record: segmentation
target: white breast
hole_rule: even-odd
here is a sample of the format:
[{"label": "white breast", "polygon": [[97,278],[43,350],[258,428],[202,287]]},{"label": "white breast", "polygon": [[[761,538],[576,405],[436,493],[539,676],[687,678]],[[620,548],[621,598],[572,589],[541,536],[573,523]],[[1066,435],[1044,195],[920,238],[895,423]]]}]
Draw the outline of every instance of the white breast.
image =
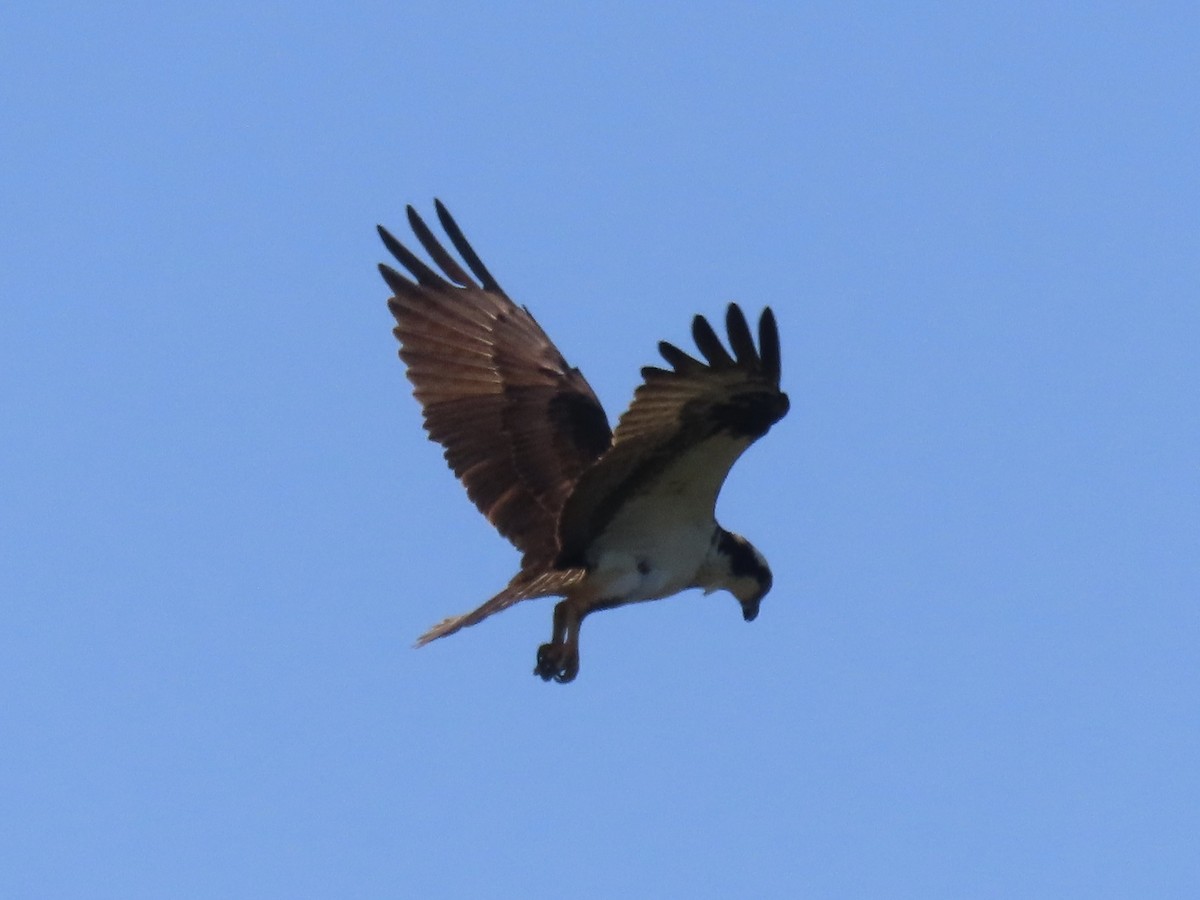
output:
[{"label": "white breast", "polygon": [[709,551],[716,525],[713,513],[717,494],[731,463],[744,448],[745,442],[715,437],[684,455],[661,473],[647,489],[632,496],[611,521],[603,533],[588,549],[587,558],[593,569],[587,580],[597,597],[634,601],[661,598],[675,593],[692,584]]}]

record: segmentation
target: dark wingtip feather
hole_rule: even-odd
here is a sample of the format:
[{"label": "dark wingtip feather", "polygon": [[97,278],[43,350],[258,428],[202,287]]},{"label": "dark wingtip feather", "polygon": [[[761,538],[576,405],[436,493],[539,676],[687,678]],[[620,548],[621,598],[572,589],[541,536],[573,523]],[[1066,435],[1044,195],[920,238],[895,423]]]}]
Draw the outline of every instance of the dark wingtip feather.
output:
[{"label": "dark wingtip feather", "polygon": [[448,278],[462,287],[476,287],[477,285],[443,246],[416,210],[410,204],[407,208],[407,216],[411,228],[425,250]]},{"label": "dark wingtip feather", "polygon": [[678,372],[683,372],[704,366],[698,360],[666,341],[661,341],[658,346],[659,352],[668,363]]},{"label": "dark wingtip feather", "polygon": [[392,245],[398,245],[399,241],[391,234],[385,226],[377,224],[377,232],[385,246],[391,252]]},{"label": "dark wingtip feather", "polygon": [[761,315],[759,325],[759,340],[760,352],[764,374],[776,385],[780,384],[781,376],[781,350],[778,329],[775,317],[771,308],[767,306]]},{"label": "dark wingtip feather", "polygon": [[[449,283],[423,262],[399,241],[386,229],[381,226],[377,226],[379,234],[386,248],[396,260],[404,266],[421,285],[447,287]],[[410,214],[415,214],[411,206],[408,207]]]},{"label": "dark wingtip feather", "polygon": [[734,361],[705,317],[698,315],[693,319],[693,338],[698,348],[711,366],[716,369],[730,368],[734,365]]},{"label": "dark wingtip feather", "polygon": [[671,376],[673,373],[669,370],[654,366],[645,366],[641,368],[641,375],[644,381],[647,381]]},{"label": "dark wingtip feather", "polygon": [[495,279],[484,265],[443,203],[435,198],[435,210],[442,225],[455,248],[466,262],[470,270],[479,280],[484,288],[502,294],[503,290]]},{"label": "dark wingtip feather", "polygon": [[406,205],[406,216],[410,227],[424,246],[425,242],[425,236],[428,235],[432,239],[432,233],[415,208],[411,205]]},{"label": "dark wingtip feather", "polygon": [[380,273],[387,284],[396,296],[409,294],[415,289],[415,285],[401,274],[386,264],[381,263],[377,265]]},{"label": "dark wingtip feather", "polygon": [[753,337],[743,313],[737,303],[730,303],[727,310],[726,325],[730,340],[730,345],[740,365],[756,369],[759,363],[758,353],[755,347]]}]

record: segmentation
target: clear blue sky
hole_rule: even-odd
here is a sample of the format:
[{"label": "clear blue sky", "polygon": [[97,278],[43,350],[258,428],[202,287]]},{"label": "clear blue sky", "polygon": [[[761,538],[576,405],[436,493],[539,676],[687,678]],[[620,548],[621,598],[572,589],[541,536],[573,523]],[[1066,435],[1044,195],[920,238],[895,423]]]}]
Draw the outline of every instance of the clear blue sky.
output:
[{"label": "clear blue sky", "polygon": [[[558,897],[1200,897],[1200,14],[1194,4],[885,4],[225,3],[10,4],[0,15],[0,409],[0,897]],[[718,506],[723,524],[750,537],[773,562],[776,586],[751,626],[728,595],[686,595],[589,619],[579,681],[563,688],[531,676],[536,646],[547,638],[552,602],[530,603],[419,652],[409,644],[429,624],[484,600],[512,574],[518,556],[478,515],[423,435],[390,331],[375,223],[404,231],[404,204],[431,211],[434,195],[445,199],[503,286],[533,311],[616,417],[661,338],[686,343],[692,314],[771,304],[780,320],[792,414],[740,462]]]}]

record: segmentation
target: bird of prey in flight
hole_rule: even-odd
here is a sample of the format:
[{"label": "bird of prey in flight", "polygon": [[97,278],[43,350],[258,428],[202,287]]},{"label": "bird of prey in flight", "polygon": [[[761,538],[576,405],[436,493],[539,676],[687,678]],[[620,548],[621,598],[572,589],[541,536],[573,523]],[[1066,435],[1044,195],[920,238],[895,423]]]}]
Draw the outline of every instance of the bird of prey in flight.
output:
[{"label": "bird of prey in flight", "polygon": [[537,650],[535,675],[567,683],[578,675],[580,622],[594,611],[671,596],[685,589],[727,590],[738,600],[745,621],[754,620],[773,579],[765,559],[746,539],[717,525],[714,506],[723,483],[736,459],[789,410],[789,399],[780,389],[780,347],[776,321],[769,307],[759,317],[757,345],[741,309],[730,303],[726,316],[728,350],[705,317],[695,316],[691,331],[703,361],[663,341],[657,346],[670,368],[645,367],[632,403],[612,431],[606,413],[579,369],[570,366],[527,309],[511,301],[474,251],[445,207],[435,200],[438,220],[466,268],[455,259],[411,206],[407,210],[409,226],[433,263],[432,267],[380,226],[382,242],[408,274],[381,263],[380,272],[394,294],[387,303],[397,323],[394,330],[430,439],[443,445],[447,462],[479,510],[523,554],[520,569],[504,589],[475,610],[442,621],[418,639],[418,646],[448,635],[526,599],[557,596],[551,640]]}]

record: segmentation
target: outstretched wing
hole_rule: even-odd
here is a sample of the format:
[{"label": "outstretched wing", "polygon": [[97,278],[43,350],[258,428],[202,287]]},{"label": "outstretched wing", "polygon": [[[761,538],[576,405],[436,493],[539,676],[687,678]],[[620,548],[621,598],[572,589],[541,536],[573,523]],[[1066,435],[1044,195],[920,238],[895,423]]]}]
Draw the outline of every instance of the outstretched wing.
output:
[{"label": "outstretched wing", "polygon": [[578,369],[571,368],[526,308],[514,305],[487,270],[441,202],[435,201],[439,221],[471,273],[464,270],[410,205],[406,211],[413,233],[440,271],[435,271],[380,226],[382,242],[407,272],[407,276],[382,263],[379,268],[394,295],[387,303],[397,322],[394,331],[431,439],[443,445],[447,462],[464,485],[469,496],[491,523],[524,554],[523,570],[550,563],[557,552],[556,524],[565,499],[582,472],[610,446],[612,434],[602,406]]},{"label": "outstretched wing", "polygon": [[561,550],[556,562],[562,567],[583,565],[585,549],[607,526],[632,493],[648,493],[647,506],[658,517],[676,516],[682,521],[697,521],[713,514],[718,493],[736,459],[789,410],[789,400],[780,388],[781,363],[778,330],[772,310],[764,309],[759,322],[757,347],[740,307],[731,303],[725,316],[732,356],[703,316],[694,317],[692,335],[706,362],[702,362],[668,343],[660,343],[659,350],[672,369],[646,367],[632,403],[617,425],[611,449],[583,475],[564,507],[559,527]]}]

